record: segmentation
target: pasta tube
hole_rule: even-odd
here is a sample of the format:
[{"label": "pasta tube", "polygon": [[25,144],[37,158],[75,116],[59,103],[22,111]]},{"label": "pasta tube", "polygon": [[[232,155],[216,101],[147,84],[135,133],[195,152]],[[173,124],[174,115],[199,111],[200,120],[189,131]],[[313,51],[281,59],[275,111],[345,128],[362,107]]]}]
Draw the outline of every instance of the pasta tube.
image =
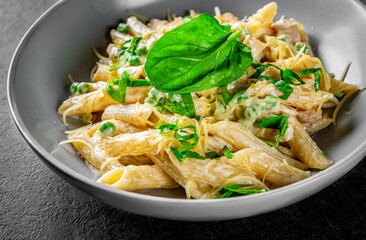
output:
[{"label": "pasta tube", "polygon": [[173,188],[179,186],[174,180],[165,173],[162,169],[155,165],[149,166],[139,166],[129,165],[131,166],[126,166],[112,169],[112,170],[106,173],[101,177],[98,180],[99,183],[106,184],[114,188],[122,190],[131,191],[135,191],[144,189],[165,188]]}]

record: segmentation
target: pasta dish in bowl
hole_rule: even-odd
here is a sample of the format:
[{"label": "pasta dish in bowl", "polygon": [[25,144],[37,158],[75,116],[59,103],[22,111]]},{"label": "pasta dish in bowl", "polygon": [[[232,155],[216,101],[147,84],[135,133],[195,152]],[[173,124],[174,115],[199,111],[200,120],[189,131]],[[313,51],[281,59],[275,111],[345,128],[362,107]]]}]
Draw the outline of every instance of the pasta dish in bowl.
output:
[{"label": "pasta dish in bowl", "polygon": [[203,199],[224,198],[260,193],[297,182],[311,176],[311,170],[324,170],[333,164],[325,152],[320,149],[310,136],[334,123],[338,112],[344,101],[359,89],[354,85],[344,82],[345,73],[341,80],[326,72],[320,59],[314,56],[302,23],[283,17],[276,21],[277,3],[271,2],[249,17],[240,19],[230,13],[221,13],[220,8],[215,8],[215,16],[190,11],[189,15],[179,18],[169,12],[167,20],[150,19],[146,25],[133,16],[111,31],[112,42],[107,49],[107,58],[94,49],[99,60],[91,75],[92,82],[73,82],[70,88],[70,98],[64,101],[58,111],[67,126],[67,116],[80,116],[80,121],[86,126],[66,131],[68,139],[61,144],[72,143],[78,152],[99,177],[98,182],[121,190],[132,191],[147,189],[184,187],[187,198]]},{"label": "pasta dish in bowl", "polygon": [[[356,89],[364,87],[366,53],[362,47],[364,33],[359,31],[366,23],[366,12],[356,1],[330,0],[291,1],[281,0],[266,5],[251,1],[231,0],[173,1],[169,0],[149,1],[119,1],[80,0],[76,1],[61,1],[48,10],[28,31],[15,52],[8,74],[8,95],[11,111],[16,124],[26,141],[48,167],[72,185],[98,199],[117,208],[147,216],[180,220],[220,220],[247,217],[281,208],[306,198],[330,185],[356,165],[366,154],[365,93]],[[312,9],[311,17],[302,9]],[[352,66],[348,69],[347,61],[352,61]],[[339,17],[345,11],[350,14]]]}]

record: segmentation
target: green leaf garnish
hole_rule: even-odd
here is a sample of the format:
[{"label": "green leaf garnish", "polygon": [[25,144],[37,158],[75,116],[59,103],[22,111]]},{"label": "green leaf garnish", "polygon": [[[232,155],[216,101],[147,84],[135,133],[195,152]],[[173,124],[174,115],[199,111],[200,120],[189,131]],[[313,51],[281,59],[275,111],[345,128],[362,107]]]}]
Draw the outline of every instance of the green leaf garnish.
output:
[{"label": "green leaf garnish", "polygon": [[116,63],[109,67],[108,71],[113,71],[121,67],[126,64],[127,60],[132,66],[136,66],[140,64],[140,62],[136,53],[136,51],[135,53],[138,44],[142,38],[143,37],[133,37],[133,39],[131,40],[129,40],[123,43],[122,46],[127,43],[130,42],[130,46],[124,50],[120,50],[123,51],[123,55],[120,58]]},{"label": "green leaf garnish", "polygon": [[[160,130],[160,134],[164,134],[170,132],[174,132],[174,136],[182,145],[181,147],[175,148],[170,148],[171,150],[180,162],[184,161],[186,157],[198,159],[206,159],[200,155],[196,152],[190,151],[189,150],[193,149],[195,145],[197,145],[199,138],[198,134],[196,132],[196,127],[194,126],[189,125],[184,127],[178,127],[179,119],[178,121],[177,119],[176,124],[171,124],[167,123],[153,128],[154,129]],[[193,133],[189,134],[183,129],[189,129],[193,130]],[[188,140],[193,140],[191,144]],[[184,132],[184,135],[179,134]]]},{"label": "green leaf garnish", "polygon": [[327,156],[327,152],[323,151],[325,152],[320,153],[323,155]]},{"label": "green leaf garnish", "polygon": [[316,68],[318,69],[306,69],[298,73],[300,74],[297,75],[301,76],[306,75],[313,74],[315,75],[314,80],[314,86],[313,84],[315,91],[316,92],[317,92],[319,88],[321,79],[321,73],[322,69],[320,68]]},{"label": "green leaf garnish", "polygon": [[126,41],[122,44],[115,44],[116,46],[120,46],[120,48],[116,53],[114,56],[114,58],[118,58],[118,57],[126,52],[127,48],[128,47],[124,47],[125,44],[130,43],[132,39]]},{"label": "green leaf garnish", "polygon": [[215,18],[207,14],[202,14],[197,17],[175,29],[167,33],[155,43],[147,55],[145,66],[145,71],[149,79],[156,89],[164,92],[179,93],[190,93],[226,85],[242,76],[253,61],[250,48],[247,46],[237,41],[241,31],[230,32],[230,26],[226,25],[220,25]]},{"label": "green leaf garnish", "polygon": [[[121,75],[120,78],[113,78],[108,80],[106,85],[105,89],[108,95],[115,100],[122,103],[123,101],[124,103],[127,87],[128,83],[129,75],[125,70]],[[112,87],[114,86],[117,85],[118,87],[119,88],[115,89]]]},{"label": "green leaf garnish", "polygon": [[240,188],[254,185],[252,184],[231,184],[222,188],[220,191],[223,194],[221,195],[213,198],[215,199],[231,197],[239,196],[244,195],[248,195],[260,193],[267,191],[269,190],[265,189],[238,189]]},{"label": "green leaf garnish", "polygon": [[115,134],[116,130],[115,126],[112,122],[108,121],[104,122],[100,127],[99,130],[106,135],[111,136],[113,136]]},{"label": "green leaf garnish", "polygon": [[207,152],[206,151],[205,156],[211,159],[220,159],[220,155],[216,152],[214,151],[210,151],[212,152]]},{"label": "green leaf garnish", "polygon": [[[108,80],[105,89],[108,95],[115,100],[119,102],[124,102],[126,93],[127,87],[148,86],[152,85],[151,84],[148,80],[140,79],[131,79],[129,74],[125,71],[124,71],[119,78],[113,78]],[[115,85],[118,86],[116,90],[114,87]]]},{"label": "green leaf garnish", "polygon": [[[263,64],[265,65],[253,63],[252,66],[256,71],[255,73],[250,76],[250,78],[261,79],[270,82],[276,86],[280,90],[285,94],[279,97],[285,101],[290,96],[294,89],[289,85],[301,85],[306,83],[299,77],[301,76],[311,74],[315,74],[315,78],[314,85],[315,92],[317,92],[320,84],[321,76],[321,68],[313,69],[306,69],[298,73],[298,74],[293,71],[289,69],[283,70],[276,66],[272,64]],[[280,71],[280,75],[281,79],[277,80],[266,76],[261,75],[267,67],[274,67]]]},{"label": "green leaf garnish", "polygon": [[227,157],[228,159],[232,159],[234,156],[234,155],[229,148],[225,145],[222,151],[226,158]]},{"label": "green leaf garnish", "polygon": [[[257,123],[258,128],[264,128],[279,129],[280,131],[280,133],[277,139],[273,145],[273,146],[277,146],[277,145],[283,137],[288,127],[288,116],[284,116],[280,115],[282,116],[276,116],[268,118],[263,119]],[[266,142],[267,144],[269,143],[267,142]]]},{"label": "green leaf garnish", "polygon": [[[285,69],[282,73],[282,79],[288,83],[290,84],[297,85],[301,85],[306,83],[300,78],[298,74],[297,74],[293,71],[289,69]],[[298,83],[295,82],[297,81]]]},{"label": "green leaf garnish", "polygon": [[[275,87],[282,91],[284,94],[278,97],[286,101],[293,91],[293,88],[290,86],[291,80],[290,83],[284,80],[282,80],[283,76],[283,70],[272,64],[267,64],[261,65],[263,64],[257,64],[253,63],[252,66],[256,71],[255,73],[250,76],[250,78],[265,80],[275,85]],[[266,70],[264,69],[268,67],[274,67],[280,71],[281,80],[276,80],[276,79],[260,75]]]}]

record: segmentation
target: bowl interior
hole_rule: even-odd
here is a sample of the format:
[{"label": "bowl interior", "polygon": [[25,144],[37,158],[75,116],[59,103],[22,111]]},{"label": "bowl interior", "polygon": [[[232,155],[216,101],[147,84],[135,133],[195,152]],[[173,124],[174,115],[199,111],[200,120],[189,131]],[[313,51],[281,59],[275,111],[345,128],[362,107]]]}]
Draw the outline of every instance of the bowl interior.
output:
[{"label": "bowl interior", "polygon": [[[102,54],[110,41],[109,30],[128,17],[127,9],[149,17],[166,18],[166,8],[178,15],[185,15],[189,9],[212,14],[215,6],[219,6],[222,12],[231,12],[240,17],[249,16],[269,1],[254,1],[232,0],[227,1],[211,0],[198,1],[194,0],[179,1],[159,0],[122,1],[114,0],[104,1],[92,0],[64,1],[44,16],[28,34],[15,55],[9,77],[9,87],[10,99],[16,120],[27,137],[33,142],[34,146],[56,157],[50,161],[56,161],[70,171],[74,171],[93,181],[97,179],[96,175],[91,171],[70,145],[59,146],[59,142],[66,139],[65,130],[61,117],[57,113],[58,106],[68,97],[69,81],[67,75],[71,74],[76,81],[89,81],[90,72],[97,60],[92,51],[92,42]],[[277,20],[281,15],[294,18],[303,24],[317,55],[321,58],[327,71],[333,73],[339,78],[348,60],[353,62],[346,80],[361,87],[365,85],[366,68],[362,67],[366,60],[366,51],[364,47],[366,19],[365,9],[355,1],[332,0],[316,1],[318,0],[304,1],[277,0],[278,8]],[[327,128],[315,137],[317,143],[330,157],[336,164],[355,151],[357,147],[366,141],[366,124],[364,120],[366,99],[365,93],[361,90],[342,110],[339,115],[337,125]],[[171,197],[184,197],[184,192],[178,190],[165,190],[143,191],[152,195]],[[77,126],[77,120],[69,119],[70,128]],[[311,17],[308,13],[311,8]]]}]

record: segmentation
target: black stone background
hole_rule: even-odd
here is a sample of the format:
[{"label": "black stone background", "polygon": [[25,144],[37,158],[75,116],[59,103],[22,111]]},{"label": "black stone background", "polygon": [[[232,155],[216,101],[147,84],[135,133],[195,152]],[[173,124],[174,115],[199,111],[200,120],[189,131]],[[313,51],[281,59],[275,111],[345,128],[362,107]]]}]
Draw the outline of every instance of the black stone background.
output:
[{"label": "black stone background", "polygon": [[342,178],[321,192],[291,206],[272,212],[253,217],[236,220],[216,222],[186,222],[162,220],[136,215],[113,208],[77,190],[62,180],[46,167],[36,156],[24,141],[11,118],[6,95],[6,78],[11,57],[19,41],[26,31],[37,18],[57,0],[0,0],[0,137],[0,239],[163,239],[298,239],[366,239],[366,163],[365,159],[352,170]]}]

